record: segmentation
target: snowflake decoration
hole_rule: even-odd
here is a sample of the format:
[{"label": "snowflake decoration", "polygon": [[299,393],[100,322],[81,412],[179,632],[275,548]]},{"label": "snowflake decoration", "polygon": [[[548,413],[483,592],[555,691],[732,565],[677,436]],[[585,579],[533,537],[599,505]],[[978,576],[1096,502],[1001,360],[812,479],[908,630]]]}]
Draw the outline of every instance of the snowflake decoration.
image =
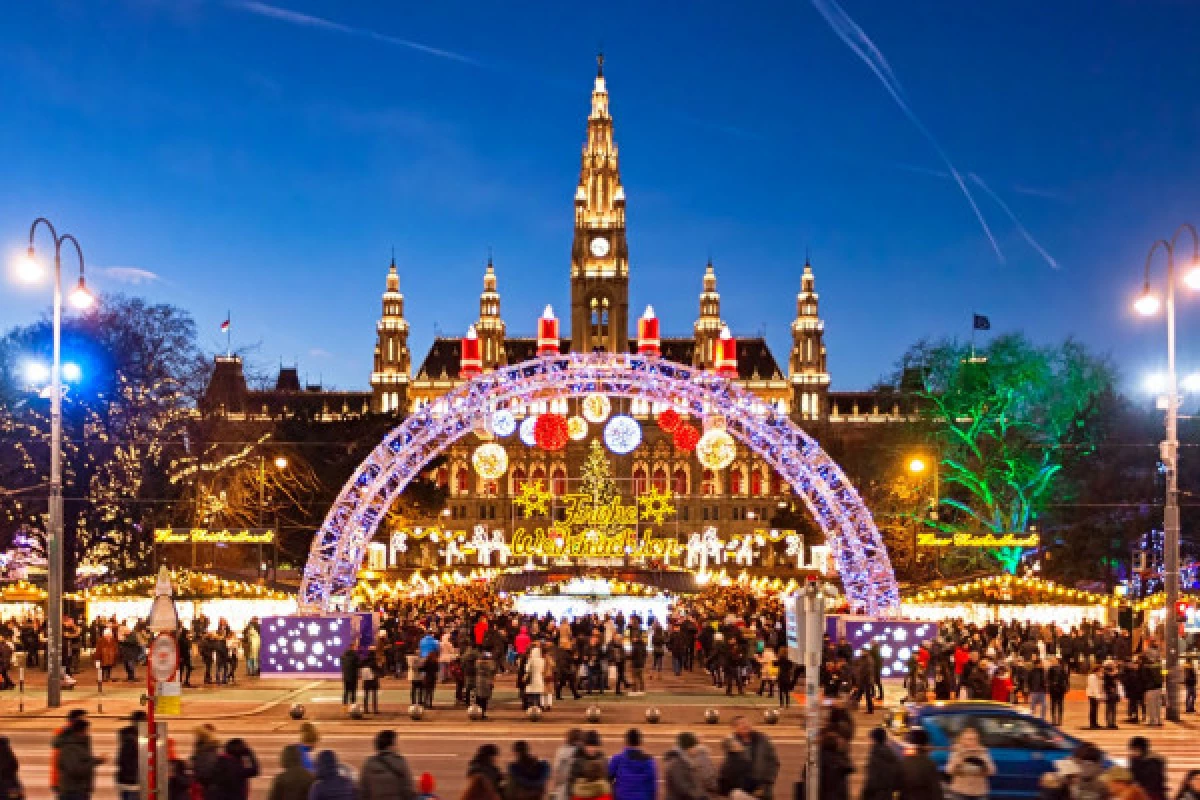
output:
[{"label": "snowflake decoration", "polygon": [[666,517],[675,513],[676,509],[671,503],[672,494],[660,490],[654,486],[650,486],[648,491],[638,496],[638,503],[641,508],[640,514],[643,521],[649,521],[652,517],[658,525],[664,524]]},{"label": "snowflake decoration", "polygon": [[513,498],[513,504],[520,507],[524,517],[528,518],[536,514],[545,515],[549,513],[549,503],[551,496],[540,479],[536,481],[527,481],[521,486],[519,495]]}]

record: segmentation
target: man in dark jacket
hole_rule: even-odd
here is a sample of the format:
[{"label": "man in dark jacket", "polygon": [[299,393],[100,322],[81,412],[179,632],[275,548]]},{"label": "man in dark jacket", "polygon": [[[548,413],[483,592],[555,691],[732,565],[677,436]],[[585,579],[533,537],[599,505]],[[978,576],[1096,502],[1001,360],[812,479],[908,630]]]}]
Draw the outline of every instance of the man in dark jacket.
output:
[{"label": "man in dark jacket", "polygon": [[72,719],[67,727],[55,737],[53,745],[58,754],[58,800],[88,800],[93,792],[96,767],[104,762],[104,757],[93,756],[89,731],[89,721],[83,717]]},{"label": "man in dark jacket", "polygon": [[871,745],[866,764],[866,774],[861,793],[861,800],[892,800],[898,786],[899,758],[888,742],[887,732],[884,728],[878,727],[870,730]]},{"label": "man in dark jacket", "polygon": [[929,738],[927,732],[919,727],[909,731],[908,742],[914,749],[899,761],[899,800],[943,800],[942,778],[937,766],[929,756]]},{"label": "man in dark jacket", "polygon": [[137,800],[140,796],[140,778],[138,741],[139,737],[139,724],[147,719],[146,711],[136,710],[130,714],[129,720],[130,724],[118,730],[115,780],[120,800]]},{"label": "man in dark jacket", "polygon": [[396,733],[391,730],[383,730],[376,735],[374,744],[376,752],[364,762],[360,777],[361,800],[414,800],[415,796],[411,771],[404,757],[395,752]]},{"label": "man in dark jacket", "polygon": [[625,749],[612,757],[608,767],[609,779],[612,785],[613,800],[655,800],[657,788],[657,771],[654,758],[642,751],[642,737],[638,729],[630,729],[625,736]]},{"label": "man in dark jacket", "polygon": [[761,800],[772,800],[774,787],[780,767],[780,762],[774,746],[766,736],[753,728],[745,717],[738,715],[733,720],[734,734],[745,749],[747,757],[751,763],[752,777]]},{"label": "man in dark jacket", "polygon": [[336,755],[332,750],[324,750],[317,754],[315,779],[309,793],[308,800],[357,800],[358,795],[353,781],[341,773]]},{"label": "man in dark jacket", "polygon": [[706,794],[696,763],[689,755],[689,750],[697,746],[698,742],[695,736],[689,732],[679,734],[676,746],[666,752],[663,758],[665,777],[665,800],[705,800]]},{"label": "man in dark jacket", "polygon": [[1162,757],[1150,751],[1149,742],[1144,736],[1131,737],[1129,744],[1130,752],[1129,768],[1133,776],[1134,783],[1142,789],[1150,800],[1165,800],[1166,792],[1165,762]]}]

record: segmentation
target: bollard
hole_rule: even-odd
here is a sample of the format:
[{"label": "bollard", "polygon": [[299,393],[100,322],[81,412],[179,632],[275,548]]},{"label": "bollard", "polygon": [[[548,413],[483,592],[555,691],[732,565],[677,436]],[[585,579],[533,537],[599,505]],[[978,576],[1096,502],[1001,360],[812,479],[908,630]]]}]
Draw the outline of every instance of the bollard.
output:
[{"label": "bollard", "polygon": [[19,666],[19,681],[18,686],[19,690],[18,694],[19,698],[19,712],[23,713],[24,709],[25,669],[24,665]]},{"label": "bollard", "polygon": [[97,701],[97,714],[103,714],[103,675],[101,662],[98,659],[95,663],[97,680],[97,690],[98,694]]}]

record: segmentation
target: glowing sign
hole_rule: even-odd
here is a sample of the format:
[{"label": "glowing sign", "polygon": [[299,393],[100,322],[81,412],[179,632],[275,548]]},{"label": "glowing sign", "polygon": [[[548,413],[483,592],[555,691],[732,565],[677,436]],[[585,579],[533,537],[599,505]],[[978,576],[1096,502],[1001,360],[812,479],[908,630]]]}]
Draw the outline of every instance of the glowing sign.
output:
[{"label": "glowing sign", "polygon": [[214,530],[195,528],[167,528],[155,530],[154,535],[156,544],[208,543],[225,544],[272,544],[275,539],[275,532],[270,529]]},{"label": "glowing sign", "polygon": [[950,537],[943,537],[931,532],[923,532],[918,535],[918,546],[932,547],[1037,547],[1040,543],[1040,536],[1036,533],[1032,533],[1023,535],[1010,533],[999,535],[992,534],[980,535],[965,533],[957,533]]},{"label": "glowing sign", "polygon": [[641,558],[664,559],[680,556],[684,547],[674,539],[655,537],[648,532],[639,537],[636,531],[628,529],[611,534],[588,530],[576,533],[566,529],[554,528],[546,529],[538,528],[531,532],[519,527],[513,534],[511,551],[514,557],[577,558]]}]

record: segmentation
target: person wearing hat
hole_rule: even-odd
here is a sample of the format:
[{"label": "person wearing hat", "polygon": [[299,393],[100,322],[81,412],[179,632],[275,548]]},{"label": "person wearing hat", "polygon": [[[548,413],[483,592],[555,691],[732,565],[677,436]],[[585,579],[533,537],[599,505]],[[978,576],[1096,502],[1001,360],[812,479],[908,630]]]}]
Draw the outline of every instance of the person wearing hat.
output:
[{"label": "person wearing hat", "polygon": [[436,783],[433,775],[428,772],[423,772],[418,779],[418,800],[441,800],[436,793]]},{"label": "person wearing hat", "polygon": [[1148,800],[1146,793],[1134,781],[1133,774],[1126,767],[1112,766],[1104,772],[1102,778],[1108,789],[1110,797],[1114,800]]},{"label": "person wearing hat", "polygon": [[920,727],[909,730],[907,737],[911,750],[899,762],[899,791],[898,795],[900,800],[943,800],[944,796],[941,773],[929,754],[929,734]]},{"label": "person wearing hat", "polygon": [[130,724],[119,729],[117,733],[117,750],[115,780],[120,800],[136,800],[140,797],[139,750],[138,745],[140,725],[148,720],[146,712],[139,709],[132,712],[128,718]]}]

